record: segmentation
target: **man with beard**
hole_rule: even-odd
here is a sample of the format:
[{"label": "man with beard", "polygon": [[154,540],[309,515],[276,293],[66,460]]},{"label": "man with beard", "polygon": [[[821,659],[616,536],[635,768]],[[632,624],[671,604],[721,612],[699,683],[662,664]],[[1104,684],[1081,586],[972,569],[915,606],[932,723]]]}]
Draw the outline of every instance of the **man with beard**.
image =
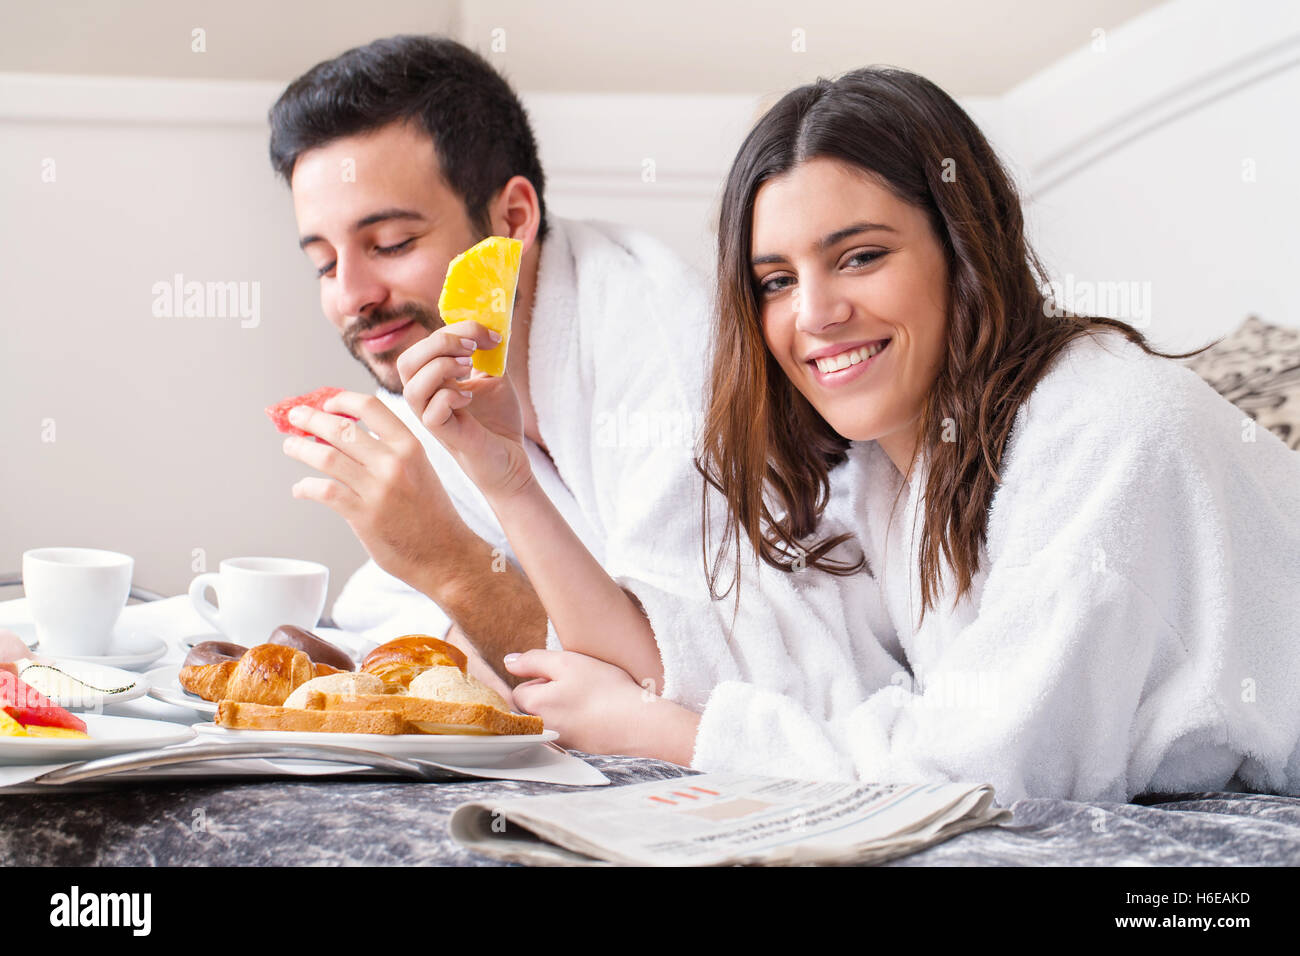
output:
[{"label": "man with beard", "polygon": [[[531,398],[534,370],[554,374],[555,342],[568,335],[577,305],[608,296],[606,286],[639,282],[650,294],[634,314],[608,315],[609,322],[654,323],[661,308],[680,310],[704,337],[708,314],[701,284],[666,248],[651,238],[611,224],[579,223],[546,215],[543,174],[526,114],[508,84],[477,54],[446,38],[405,36],[379,40],[318,65],[289,86],[271,110],[271,161],[291,188],[303,248],[319,277],[322,308],[352,355],[370,371],[380,388],[376,397],[337,395],[325,409],[356,416],[365,422],[333,445],[322,431],[331,416],[308,410],[295,423],[327,440],[288,439],[285,452],[324,473],[296,483],[294,496],[321,501],[346,518],[372,558],[346,584],[331,613],[339,626],[382,638],[415,631],[447,638],[468,652],[479,651],[499,675],[504,653],[560,645],[540,600],[519,568],[509,542],[473,483],[405,405],[397,358],[442,325],[436,306],[450,260],[489,235],[511,236],[524,242],[505,376],[513,390],[479,391],[472,413],[482,423],[517,414],[534,472],[570,527],[594,556],[605,556],[608,533],[575,498],[568,482],[589,487],[592,475],[557,471]],[[673,456],[677,471],[690,471],[693,417],[700,413],[703,348],[695,350],[696,366],[679,381],[683,355],[645,356],[662,362],[661,387],[677,404],[686,425],[673,448],[607,448],[605,456]],[[536,343],[531,334],[535,320],[544,319],[551,341]],[[575,407],[572,414],[585,424],[595,417],[592,408]],[[688,514],[695,499],[673,504]],[[478,348],[496,344],[488,337],[479,337]]]}]

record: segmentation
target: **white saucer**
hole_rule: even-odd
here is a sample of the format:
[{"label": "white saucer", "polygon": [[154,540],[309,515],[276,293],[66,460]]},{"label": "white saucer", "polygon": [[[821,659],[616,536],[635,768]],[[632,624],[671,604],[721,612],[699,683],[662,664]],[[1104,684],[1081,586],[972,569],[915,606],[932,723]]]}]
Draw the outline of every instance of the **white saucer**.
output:
[{"label": "white saucer", "polygon": [[217,703],[205,700],[185,690],[179,683],[178,678],[181,665],[165,665],[146,672],[144,676],[149,685],[148,694],[152,697],[165,703],[191,709],[199,713],[211,716],[216,714],[218,707]]},{"label": "white saucer", "polygon": [[[115,628],[108,652],[103,655],[51,655],[51,659],[84,662],[133,671],[138,671],[167,654],[167,642],[156,634],[137,627],[119,625]],[[40,655],[41,649],[38,643],[34,649]]]},{"label": "white saucer", "polygon": [[166,746],[192,738],[196,734],[191,727],[172,722],[87,713],[80,718],[86,723],[90,738],[56,738],[0,736],[0,765],[67,763],[134,751]]},{"label": "white saucer", "polygon": [[[17,662],[20,679],[58,705],[70,710],[98,710],[106,705],[120,703],[142,697],[149,689],[150,681],[142,675],[117,668],[65,658],[54,658],[46,660]],[[59,669],[69,676],[85,682],[91,687],[83,687],[55,672],[42,668],[46,664]]]},{"label": "white saucer", "polygon": [[253,740],[287,744],[328,744],[374,751],[393,756],[413,757],[464,765],[472,762],[497,760],[539,744],[558,739],[558,731],[547,730],[535,735],[477,735],[411,734],[394,735],[355,733],[302,732],[225,728],[210,723],[195,723],[192,728],[199,734],[232,740]]}]

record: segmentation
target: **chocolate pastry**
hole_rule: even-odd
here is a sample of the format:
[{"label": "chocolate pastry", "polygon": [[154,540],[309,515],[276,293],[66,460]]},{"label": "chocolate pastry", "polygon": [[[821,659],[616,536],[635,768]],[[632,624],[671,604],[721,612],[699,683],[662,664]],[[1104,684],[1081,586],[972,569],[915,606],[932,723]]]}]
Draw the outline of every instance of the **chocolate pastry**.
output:
[{"label": "chocolate pastry", "polygon": [[216,663],[226,660],[239,660],[248,649],[243,646],[235,643],[215,641],[206,641],[195,645],[186,657],[183,666],[199,666]]},{"label": "chocolate pastry", "polygon": [[334,645],[299,627],[287,625],[276,628],[267,642],[303,650],[314,663],[326,664],[341,671],[356,671],[356,664],[346,652]]}]

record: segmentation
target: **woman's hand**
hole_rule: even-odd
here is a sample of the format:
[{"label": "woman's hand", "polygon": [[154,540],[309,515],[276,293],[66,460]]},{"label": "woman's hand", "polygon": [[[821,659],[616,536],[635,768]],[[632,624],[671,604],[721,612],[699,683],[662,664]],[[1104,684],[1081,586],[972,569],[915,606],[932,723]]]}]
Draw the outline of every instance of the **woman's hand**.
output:
[{"label": "woman's hand", "polygon": [[[419,440],[376,396],[344,391],[329,398],[319,411],[305,405],[291,410],[289,421],[322,440],[294,436],[284,439],[283,452],[323,473],[325,477],[308,476],[293,485],[293,496],[323,503],[342,515],[377,566],[417,588],[446,564],[448,554],[454,554],[468,531],[433,469]],[[345,413],[363,421],[357,422],[333,413]]]},{"label": "woman's hand", "polygon": [[489,501],[498,496],[509,497],[525,487],[532,479],[531,465],[523,445],[522,417],[519,400],[507,376],[493,377],[474,371],[469,363],[474,350],[492,348],[500,341],[500,335],[472,320],[448,324],[410,347],[398,357],[397,368],[404,387],[403,395],[413,412],[454,458]]},{"label": "woman's hand", "polygon": [[560,733],[557,744],[590,753],[652,757],[690,765],[699,716],[637,684],[625,671],[615,665],[577,652],[534,649],[518,655],[506,655],[505,668],[518,677],[537,677],[514,687],[514,701],[521,709],[542,718],[545,727]]}]

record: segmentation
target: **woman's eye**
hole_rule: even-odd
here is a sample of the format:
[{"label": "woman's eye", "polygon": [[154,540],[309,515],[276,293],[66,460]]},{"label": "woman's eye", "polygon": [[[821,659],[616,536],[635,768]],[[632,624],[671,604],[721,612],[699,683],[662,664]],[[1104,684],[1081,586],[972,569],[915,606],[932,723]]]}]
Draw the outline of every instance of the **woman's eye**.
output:
[{"label": "woman's eye", "polygon": [[774,276],[759,283],[759,290],[764,295],[773,295],[788,287],[780,284],[795,281],[789,276]]},{"label": "woman's eye", "polygon": [[383,254],[392,254],[397,252],[408,246],[414,241],[414,236],[396,245],[387,247],[381,246],[376,247],[377,251]]},{"label": "woman's eye", "polygon": [[335,263],[331,262],[317,269],[317,278],[323,277],[334,268]]},{"label": "woman's eye", "polygon": [[881,251],[875,252],[864,252],[856,253],[848,259],[846,264],[858,263],[861,265],[867,265],[884,255],[885,253]]}]

